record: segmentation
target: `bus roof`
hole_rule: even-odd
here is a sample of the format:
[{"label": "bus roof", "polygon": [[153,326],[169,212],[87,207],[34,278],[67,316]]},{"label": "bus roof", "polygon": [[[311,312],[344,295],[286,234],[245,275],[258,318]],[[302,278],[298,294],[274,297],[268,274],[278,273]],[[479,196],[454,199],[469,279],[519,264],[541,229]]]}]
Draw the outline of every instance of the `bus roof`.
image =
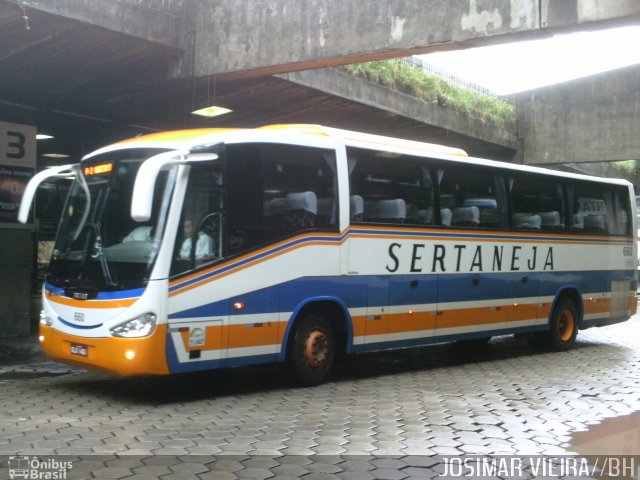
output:
[{"label": "bus roof", "polygon": [[297,133],[321,135],[340,138],[347,144],[354,145],[358,144],[359,146],[390,147],[418,150],[427,153],[467,157],[467,152],[458,148],[445,146],[437,144],[414,141],[390,137],[363,133],[352,131],[317,125],[296,124],[292,125],[285,125],[278,124],[261,127],[260,130],[275,130],[294,131]]},{"label": "bus roof", "polygon": [[214,128],[208,128],[181,130],[153,133],[121,141],[112,146],[124,146],[133,147],[137,144],[163,143],[193,145],[199,143],[199,138],[204,141],[214,135],[229,132],[240,132],[267,131],[303,135],[314,135],[338,138],[350,145],[365,146],[380,148],[400,148],[419,151],[425,153],[468,157],[467,153],[462,149],[440,145],[369,134],[311,124],[274,124],[252,129]]},{"label": "bus roof", "polygon": [[209,128],[189,129],[152,133],[121,141],[97,150],[85,156],[84,159],[88,159],[96,155],[125,148],[146,148],[150,147],[180,149],[189,148],[210,142],[220,135],[228,134],[231,143],[250,141],[252,136],[259,142],[267,136],[270,141],[278,140],[289,135],[297,137],[304,136],[316,136],[336,139],[349,146],[424,156],[432,156],[450,160],[509,169],[524,172],[537,172],[561,177],[599,181],[609,183],[631,185],[625,180],[597,177],[588,175],[564,172],[537,166],[522,165],[480,158],[470,157],[462,149],[435,144],[357,132],[312,124],[274,124],[255,128]]}]

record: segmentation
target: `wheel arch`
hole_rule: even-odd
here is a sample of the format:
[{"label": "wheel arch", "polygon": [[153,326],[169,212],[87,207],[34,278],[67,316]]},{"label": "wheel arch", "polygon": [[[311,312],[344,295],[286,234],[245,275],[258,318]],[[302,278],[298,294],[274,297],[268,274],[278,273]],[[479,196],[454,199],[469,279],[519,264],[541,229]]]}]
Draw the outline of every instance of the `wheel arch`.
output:
[{"label": "wheel arch", "polygon": [[578,328],[581,329],[583,324],[584,312],[584,305],[581,292],[578,287],[574,285],[568,285],[562,287],[556,294],[552,304],[552,307],[549,314],[548,323],[549,325],[558,305],[559,305],[562,300],[567,299],[571,300],[577,309],[578,317]]},{"label": "wheel arch", "polygon": [[346,305],[340,298],[329,296],[321,296],[306,299],[295,308],[287,324],[283,337],[279,360],[285,361],[288,353],[289,343],[296,326],[300,319],[309,311],[318,311],[324,314],[327,319],[336,329],[335,331],[339,342],[338,353],[351,353],[353,342],[353,326],[350,314]]}]

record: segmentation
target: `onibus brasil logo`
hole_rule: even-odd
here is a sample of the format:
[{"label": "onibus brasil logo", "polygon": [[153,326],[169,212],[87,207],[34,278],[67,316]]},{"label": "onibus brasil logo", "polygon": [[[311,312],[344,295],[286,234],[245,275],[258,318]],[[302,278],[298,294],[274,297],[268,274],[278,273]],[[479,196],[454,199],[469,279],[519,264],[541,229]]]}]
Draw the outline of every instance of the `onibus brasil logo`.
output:
[{"label": "onibus brasil logo", "polygon": [[39,459],[38,457],[18,456],[10,456],[8,460],[9,474],[9,479],[14,479],[51,480],[63,480],[67,478],[67,472],[72,469],[72,462],[68,461],[62,461],[51,458],[45,459]]}]

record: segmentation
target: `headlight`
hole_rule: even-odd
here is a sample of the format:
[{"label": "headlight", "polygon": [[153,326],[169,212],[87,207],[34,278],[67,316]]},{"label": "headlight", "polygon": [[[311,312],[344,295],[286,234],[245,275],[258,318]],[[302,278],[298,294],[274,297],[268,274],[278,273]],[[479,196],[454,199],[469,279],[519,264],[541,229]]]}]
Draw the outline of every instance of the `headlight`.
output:
[{"label": "headlight", "polygon": [[154,329],[157,321],[157,316],[152,313],[146,313],[146,314],[118,325],[110,329],[111,334],[116,337],[136,338],[143,337],[150,335]]},{"label": "headlight", "polygon": [[51,326],[53,322],[51,318],[48,316],[46,314],[44,310],[41,310],[40,315],[40,323],[49,326]]}]

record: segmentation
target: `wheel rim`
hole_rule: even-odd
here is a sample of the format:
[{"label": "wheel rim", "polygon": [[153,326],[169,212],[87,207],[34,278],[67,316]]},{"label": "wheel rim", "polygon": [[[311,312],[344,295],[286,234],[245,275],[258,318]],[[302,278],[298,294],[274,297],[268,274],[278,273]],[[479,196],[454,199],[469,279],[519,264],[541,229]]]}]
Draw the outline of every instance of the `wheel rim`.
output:
[{"label": "wheel rim", "polygon": [[562,341],[567,342],[572,338],[575,328],[575,318],[572,312],[568,309],[564,309],[559,313],[558,332],[560,337]]},{"label": "wheel rim", "polygon": [[314,329],[307,335],[304,345],[304,353],[306,364],[310,367],[315,369],[322,366],[327,360],[329,349],[328,337],[322,330]]}]

